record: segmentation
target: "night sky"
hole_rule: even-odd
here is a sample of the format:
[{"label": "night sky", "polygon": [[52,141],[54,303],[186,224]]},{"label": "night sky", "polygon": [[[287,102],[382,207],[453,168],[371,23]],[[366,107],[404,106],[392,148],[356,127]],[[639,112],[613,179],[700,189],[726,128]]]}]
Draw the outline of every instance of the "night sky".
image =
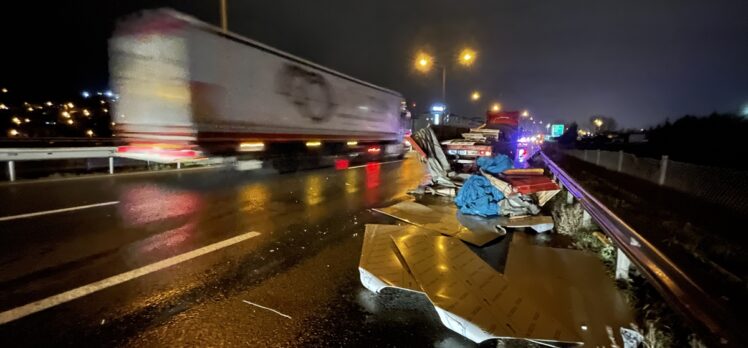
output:
[{"label": "night sky", "polygon": [[[440,74],[435,71],[425,77],[412,69],[413,57],[417,50],[426,50],[448,65],[447,103],[455,114],[479,116],[492,101],[501,102],[505,109],[527,109],[539,119],[587,122],[590,116],[600,114],[615,118],[622,127],[643,127],[687,114],[707,114],[713,112],[736,112],[748,103],[748,0],[692,1],[464,1],[450,0],[424,1],[355,1],[345,0],[317,1],[250,1],[228,0],[230,30],[359,78],[399,91],[422,109],[440,99]],[[165,1],[123,1],[24,1],[23,7],[10,8],[10,1],[2,2],[0,85],[28,93],[29,99],[66,96],[84,90],[105,89],[107,82],[107,40],[117,18],[143,8],[171,7],[212,23],[219,24],[219,0]],[[479,52],[475,66],[465,70],[452,62],[465,44]],[[480,103],[470,103],[468,94],[475,89],[484,95]]]}]

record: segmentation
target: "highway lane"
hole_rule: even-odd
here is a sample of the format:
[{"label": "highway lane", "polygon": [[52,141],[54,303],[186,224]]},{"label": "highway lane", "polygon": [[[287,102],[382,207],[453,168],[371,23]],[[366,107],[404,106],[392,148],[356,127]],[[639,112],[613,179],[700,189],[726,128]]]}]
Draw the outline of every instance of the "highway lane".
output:
[{"label": "highway lane", "polygon": [[[192,346],[243,345],[271,346],[288,345],[371,345],[375,346],[453,344],[470,346],[469,342],[443,327],[425,298],[395,292],[374,296],[359,285],[357,266],[365,222],[392,223],[388,218],[371,213],[366,208],[384,206],[399,199],[422,179],[425,168],[413,158],[401,162],[370,164],[345,170],[324,169],[279,175],[261,171],[241,172],[222,170],[204,170],[88,178],[0,185],[0,323],[0,346],[63,345]],[[51,307],[37,312],[35,306],[23,306],[42,300],[35,305]]]}]

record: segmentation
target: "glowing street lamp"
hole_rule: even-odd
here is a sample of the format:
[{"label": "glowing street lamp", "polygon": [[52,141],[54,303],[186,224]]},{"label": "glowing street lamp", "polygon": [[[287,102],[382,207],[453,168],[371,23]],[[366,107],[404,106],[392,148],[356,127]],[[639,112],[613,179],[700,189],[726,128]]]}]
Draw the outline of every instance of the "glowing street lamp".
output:
[{"label": "glowing street lamp", "polygon": [[524,110],[521,115],[523,117],[529,117],[529,112],[526,110]]},{"label": "glowing street lamp", "polygon": [[602,127],[603,123],[603,120],[599,118],[598,118],[593,121],[593,122],[598,129]]},{"label": "glowing street lamp", "polygon": [[473,101],[477,101],[479,100],[481,96],[479,92],[478,91],[474,91],[471,95],[471,100]]},{"label": "glowing street lamp", "polygon": [[501,104],[499,103],[494,103],[491,108],[491,109],[493,112],[497,112],[501,111]]},{"label": "glowing street lamp", "polygon": [[416,57],[414,64],[415,69],[423,73],[427,73],[432,69],[434,61],[433,57],[428,54],[423,52],[419,52]]},{"label": "glowing street lamp", "polygon": [[469,48],[465,48],[460,52],[459,59],[459,63],[464,66],[471,66],[474,62],[476,58],[477,55],[475,51]]},{"label": "glowing street lamp", "polygon": [[[422,52],[418,52],[414,60],[414,68],[421,73],[428,73],[434,66],[437,63],[434,57],[427,53],[420,51]],[[476,51],[469,48],[465,48],[460,53],[457,59],[457,63],[466,67],[470,66],[475,62],[477,55]],[[442,70],[442,102],[446,102],[446,64],[439,64]]]}]

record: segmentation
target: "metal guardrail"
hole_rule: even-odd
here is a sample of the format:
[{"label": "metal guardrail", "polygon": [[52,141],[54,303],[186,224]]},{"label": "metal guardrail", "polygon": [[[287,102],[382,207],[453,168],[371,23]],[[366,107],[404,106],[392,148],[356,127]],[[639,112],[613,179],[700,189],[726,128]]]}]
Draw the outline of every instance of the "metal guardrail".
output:
[{"label": "metal guardrail", "polygon": [[747,343],[746,328],[739,326],[743,321],[731,316],[727,310],[682,269],[587,191],[545,154],[541,152],[542,157],[550,170],[567,190],[578,199],[582,206],[638,269],[670,304],[718,337],[718,343],[737,346]]},{"label": "metal guardrail", "polygon": [[109,173],[113,175],[114,167],[114,157],[117,157],[116,147],[69,147],[65,148],[10,148],[0,149],[0,161],[7,161],[8,170],[10,181],[15,181],[15,161],[42,160],[59,160],[70,159],[93,158],[109,158]]}]

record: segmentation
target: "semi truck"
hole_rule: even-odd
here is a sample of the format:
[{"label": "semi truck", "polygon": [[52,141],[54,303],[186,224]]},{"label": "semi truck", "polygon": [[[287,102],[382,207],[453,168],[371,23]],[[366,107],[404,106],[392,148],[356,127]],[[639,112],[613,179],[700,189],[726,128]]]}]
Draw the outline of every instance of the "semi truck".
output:
[{"label": "semi truck", "polygon": [[294,171],[302,159],[341,156],[375,159],[404,156],[405,103],[400,93],[366,82],[250,39],[228,32],[190,16],[168,9],[138,12],[119,23],[109,43],[111,84],[118,97],[112,116],[116,136],[124,139],[127,145],[117,148],[122,156],[164,163],[196,160],[206,158],[232,158],[261,160],[281,171]]}]

